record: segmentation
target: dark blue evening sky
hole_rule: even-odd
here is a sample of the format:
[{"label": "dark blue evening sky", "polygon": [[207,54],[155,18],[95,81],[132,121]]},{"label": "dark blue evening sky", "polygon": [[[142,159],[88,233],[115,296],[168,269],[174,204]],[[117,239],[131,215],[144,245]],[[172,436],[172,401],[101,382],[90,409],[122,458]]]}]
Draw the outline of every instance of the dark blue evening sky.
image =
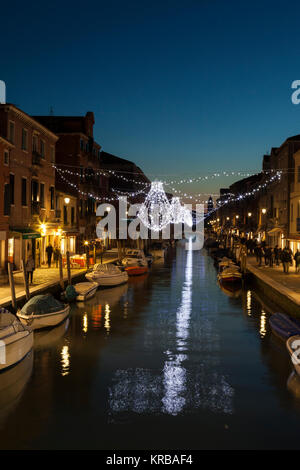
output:
[{"label": "dark blue evening sky", "polygon": [[[291,103],[291,82],[300,78],[299,26],[300,2],[258,1],[251,2],[206,0],[200,1],[127,1],[67,2],[62,0],[45,3],[37,2],[6,2],[1,7],[1,78],[7,82],[7,101],[12,102],[30,114],[48,114],[52,105],[55,114],[63,115],[82,114],[89,110],[95,111],[95,137],[105,150],[135,161],[149,176],[166,178],[195,175],[228,169],[258,171],[261,167],[261,156],[272,147],[280,145],[286,137],[300,133],[300,105],[296,106]],[[232,181],[222,179],[209,184],[206,188],[211,191]],[[186,190],[200,191],[205,187],[194,187]]]}]

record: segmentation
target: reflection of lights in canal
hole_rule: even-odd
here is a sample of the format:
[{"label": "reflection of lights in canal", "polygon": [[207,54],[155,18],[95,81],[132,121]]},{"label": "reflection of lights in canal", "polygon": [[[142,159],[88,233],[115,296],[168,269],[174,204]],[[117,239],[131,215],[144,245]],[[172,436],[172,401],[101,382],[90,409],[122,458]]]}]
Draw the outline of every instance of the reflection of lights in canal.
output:
[{"label": "reflection of lights in canal", "polygon": [[105,304],[105,315],[104,319],[105,321],[104,326],[107,332],[107,334],[109,334],[110,328],[110,308],[109,304]]},{"label": "reflection of lights in canal", "polygon": [[251,292],[249,289],[247,292],[247,312],[248,316],[251,316],[251,302],[252,298],[251,296]]},{"label": "reflection of lights in canal", "polygon": [[83,317],[83,324],[82,331],[86,334],[88,330],[88,317],[86,312]]},{"label": "reflection of lights in canal", "polygon": [[266,314],[264,310],[262,308],[261,312],[260,323],[260,336],[263,338],[266,334]]},{"label": "reflection of lights in canal", "polygon": [[63,346],[61,353],[61,358],[62,370],[61,375],[64,376],[65,376],[69,374],[70,366],[70,359],[69,346],[65,345],[66,346]]},{"label": "reflection of lights in canal", "polygon": [[187,349],[186,341],[189,335],[189,326],[192,303],[192,279],[193,273],[192,269],[193,265],[192,250],[192,240],[190,237],[189,242],[185,272],[185,277],[182,294],[181,303],[177,311],[176,318],[176,333],[178,354],[173,355],[167,351],[168,358],[164,366],[164,378],[165,394],[162,401],[165,412],[174,415],[178,414],[183,408],[185,404],[185,399],[183,395],[186,387],[186,369],[182,366],[182,362],[187,359],[187,355],[181,353]]}]

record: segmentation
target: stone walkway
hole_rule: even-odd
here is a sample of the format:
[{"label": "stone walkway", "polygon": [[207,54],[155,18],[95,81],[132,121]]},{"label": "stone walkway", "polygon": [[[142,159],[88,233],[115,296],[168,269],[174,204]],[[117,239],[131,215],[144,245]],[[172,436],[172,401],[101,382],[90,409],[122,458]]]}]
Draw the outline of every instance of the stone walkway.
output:
[{"label": "stone walkway", "polygon": [[273,280],[285,287],[292,290],[294,292],[300,294],[300,273],[298,274],[295,273],[295,266],[290,266],[288,275],[284,273],[282,264],[278,266],[269,267],[264,265],[264,258],[261,267],[259,267],[255,257],[247,257],[247,266],[249,265]]},{"label": "stone walkway", "polygon": [[[45,291],[49,288],[59,284],[59,269],[54,267],[48,268],[48,266],[44,266],[35,270],[33,276],[33,284],[29,284],[30,294],[36,293],[35,294]],[[0,307],[8,306],[11,302],[11,293],[9,283],[0,284]],[[16,296],[18,300],[25,298],[25,293],[22,272],[16,272],[14,275]],[[72,278],[86,272],[86,268],[81,269],[75,268],[77,269],[71,269],[71,274]],[[115,261],[118,259],[111,256],[104,257],[103,258],[103,264]],[[63,268],[64,280],[67,281],[67,270]]]}]

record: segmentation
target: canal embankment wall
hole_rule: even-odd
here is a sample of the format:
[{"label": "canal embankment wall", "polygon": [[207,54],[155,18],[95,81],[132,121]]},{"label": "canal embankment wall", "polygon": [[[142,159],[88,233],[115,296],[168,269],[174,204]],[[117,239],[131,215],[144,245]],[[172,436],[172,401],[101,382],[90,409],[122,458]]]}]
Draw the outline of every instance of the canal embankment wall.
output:
[{"label": "canal embankment wall", "polygon": [[[250,276],[250,279],[254,286],[257,287],[260,292],[271,300],[274,304],[278,305],[278,311],[282,310],[283,311],[293,316],[300,318],[300,294],[296,292],[291,288],[275,280],[270,276],[250,264],[247,265],[247,270]],[[300,283],[300,277],[299,279],[299,285]]]}]

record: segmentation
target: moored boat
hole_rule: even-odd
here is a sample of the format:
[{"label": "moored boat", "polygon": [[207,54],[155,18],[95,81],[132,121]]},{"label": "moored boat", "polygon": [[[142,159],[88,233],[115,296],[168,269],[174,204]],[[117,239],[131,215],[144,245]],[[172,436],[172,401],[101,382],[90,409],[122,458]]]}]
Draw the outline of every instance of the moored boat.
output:
[{"label": "moored boat", "polygon": [[89,281],[93,282],[102,287],[111,287],[119,285],[128,282],[128,274],[120,269],[116,265],[109,263],[105,264],[95,264],[93,271],[87,273],[85,277]]},{"label": "moored boat", "polygon": [[298,335],[291,336],[287,339],[286,344],[287,349],[290,354],[292,363],[293,363],[295,370],[300,377],[300,334]]},{"label": "moored boat", "polygon": [[64,321],[69,314],[70,309],[69,305],[64,304],[55,299],[50,293],[45,295],[39,295],[35,296],[26,303],[21,310],[17,312],[17,316],[24,325],[28,325],[33,329],[37,329],[55,326]]},{"label": "moored boat", "polygon": [[228,266],[223,269],[218,275],[218,280],[221,282],[241,282],[242,276],[242,275],[237,266]]},{"label": "moored boat", "polygon": [[5,309],[1,309],[0,312],[0,371],[16,364],[22,360],[29,352],[32,348],[33,344],[33,330],[25,326],[12,314]]},{"label": "moored boat", "polygon": [[94,282],[82,282],[74,285],[74,287],[77,293],[76,301],[85,301],[91,298],[95,295],[96,292],[98,287],[98,283]]},{"label": "moored boat", "polygon": [[295,319],[285,314],[281,313],[275,313],[270,317],[269,321],[272,331],[283,340],[286,340],[292,336],[300,335],[300,320]]},{"label": "moored boat", "polygon": [[126,256],[122,261],[123,266],[125,267],[125,271],[127,272],[129,276],[133,276],[145,274],[148,270],[148,262],[142,250],[138,250],[130,249],[126,251]]},{"label": "moored boat", "polygon": [[146,266],[128,266],[130,267],[126,267],[125,270],[127,272],[128,276],[133,276],[142,275],[148,272],[148,267]]}]

